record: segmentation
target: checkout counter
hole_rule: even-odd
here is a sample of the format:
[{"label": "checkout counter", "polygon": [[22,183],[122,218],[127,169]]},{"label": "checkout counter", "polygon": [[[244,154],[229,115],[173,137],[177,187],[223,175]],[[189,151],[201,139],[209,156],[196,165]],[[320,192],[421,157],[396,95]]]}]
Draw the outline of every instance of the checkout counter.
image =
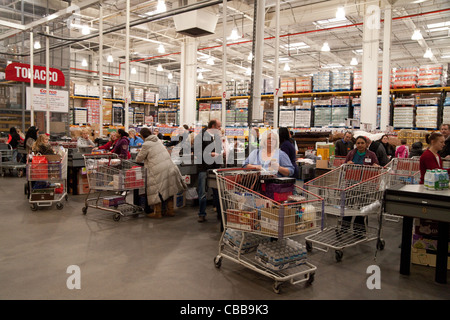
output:
[{"label": "checkout counter", "polygon": [[447,280],[448,249],[449,235],[450,211],[450,190],[431,191],[424,188],[424,186],[415,184],[393,187],[386,190],[384,199],[386,212],[391,212],[403,217],[402,236],[400,267],[400,274],[405,275],[410,275],[412,233],[413,227],[413,218],[419,218],[432,220],[438,222],[438,234],[436,258],[435,282],[446,284]]}]

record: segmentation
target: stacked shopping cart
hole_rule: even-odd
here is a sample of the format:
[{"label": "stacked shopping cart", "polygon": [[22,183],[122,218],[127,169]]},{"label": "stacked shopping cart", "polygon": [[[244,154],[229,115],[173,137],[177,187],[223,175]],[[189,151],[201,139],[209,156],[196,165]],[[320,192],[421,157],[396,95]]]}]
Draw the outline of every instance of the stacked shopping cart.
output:
[{"label": "stacked shopping cart", "polygon": [[273,174],[256,170],[235,168],[215,170],[220,201],[224,230],[219,245],[219,253],[213,260],[218,269],[221,265],[223,257],[269,277],[275,280],[273,288],[277,294],[283,282],[289,281],[294,284],[305,281],[313,283],[316,267],[307,260],[305,248],[291,237],[322,229],[323,209],[323,200],[314,194],[289,183],[281,178],[276,178]]}]

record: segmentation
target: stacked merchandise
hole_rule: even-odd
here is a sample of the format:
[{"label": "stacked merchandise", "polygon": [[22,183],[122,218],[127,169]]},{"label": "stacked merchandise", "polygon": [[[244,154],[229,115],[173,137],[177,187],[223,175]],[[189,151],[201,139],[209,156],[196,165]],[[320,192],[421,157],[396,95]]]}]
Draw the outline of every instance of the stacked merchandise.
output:
[{"label": "stacked merchandise", "polygon": [[415,99],[414,95],[409,97],[397,98],[394,102],[393,125],[396,128],[414,128],[415,108]]},{"label": "stacked merchandise", "polygon": [[420,94],[416,96],[416,127],[421,128],[436,129],[438,124],[438,113],[440,97],[440,94]]},{"label": "stacked merchandise", "polygon": [[236,94],[235,90],[236,92],[236,86],[235,81],[226,81],[226,91],[230,96],[234,96]]},{"label": "stacked merchandise", "polygon": [[275,83],[274,79],[264,79],[264,93],[267,94],[273,94],[275,89]]},{"label": "stacked merchandise", "polygon": [[104,101],[103,104],[103,124],[110,125],[112,125],[112,102],[110,101]]},{"label": "stacked merchandise", "polygon": [[125,90],[124,86],[120,86],[116,85],[114,86],[113,87],[113,98],[116,100],[124,100],[125,98]]},{"label": "stacked merchandise", "polygon": [[134,123],[138,125],[141,125],[145,123],[145,113],[139,109],[136,108],[134,115]]},{"label": "stacked merchandise", "polygon": [[132,95],[131,100],[134,101],[139,102],[143,102],[144,100],[144,89],[142,88],[134,88],[132,91]]},{"label": "stacked merchandise", "polygon": [[311,125],[311,116],[312,102],[311,98],[306,98],[304,99],[299,99],[299,104],[296,108],[295,113],[295,127],[310,127]]},{"label": "stacked merchandise", "polygon": [[331,90],[334,91],[350,91],[352,88],[352,72],[349,70],[334,70],[332,71],[331,84]]},{"label": "stacked merchandise", "polygon": [[209,84],[202,84],[199,86],[200,92],[200,97],[210,97],[212,96],[211,85]]},{"label": "stacked merchandise", "polygon": [[314,107],[314,126],[317,127],[321,127],[328,126],[331,124],[332,120],[332,98],[322,99],[315,98],[313,103]]},{"label": "stacked merchandise", "polygon": [[178,91],[178,86],[175,84],[170,84],[167,86],[168,94],[167,92],[168,99],[177,99],[179,98]]},{"label": "stacked merchandise", "polygon": [[[223,241],[233,249],[237,251],[241,248],[241,253],[243,254],[252,252],[256,250],[258,246],[262,243],[269,242],[271,238],[258,235],[251,233],[246,234],[244,239],[243,232],[232,229],[227,229],[224,235]],[[245,241],[241,244],[241,243],[242,241]]]},{"label": "stacked merchandise", "polygon": [[306,263],[307,255],[306,247],[299,243],[291,239],[279,239],[276,241],[268,242],[264,242],[258,245],[255,259],[266,267],[272,270],[283,270]]},{"label": "stacked merchandise", "polygon": [[100,109],[100,101],[98,100],[90,100],[90,99],[84,101],[84,106],[88,111],[88,123],[95,124],[101,123],[100,122],[100,113],[99,115]]},{"label": "stacked merchandise", "polygon": [[279,126],[282,127],[292,127],[294,126],[295,114],[294,107],[290,106],[282,106],[280,107],[279,116]]},{"label": "stacked merchandise", "polygon": [[329,71],[321,71],[319,72],[314,74],[313,77],[313,91],[316,92],[326,92],[331,91],[332,77],[332,73]]},{"label": "stacked merchandise", "polygon": [[308,76],[309,77],[299,77],[295,78],[295,92],[299,93],[304,92],[311,92],[312,90],[312,78]]},{"label": "stacked merchandise", "polygon": [[283,93],[294,93],[296,88],[295,78],[281,78],[280,85],[280,89],[281,89]]},{"label": "stacked merchandise", "polygon": [[112,124],[115,126],[119,126],[123,125],[124,121],[123,117],[124,109],[121,103],[116,103],[112,104]]},{"label": "stacked merchandise", "polygon": [[417,86],[417,82],[418,68],[416,67],[406,67],[404,68],[394,68],[392,71],[392,84],[394,89],[401,88],[414,88]]},{"label": "stacked merchandise", "polygon": [[73,124],[76,125],[86,125],[88,122],[88,112],[87,108],[84,108],[76,107],[74,108],[73,109]]},{"label": "stacked merchandise", "polygon": [[168,87],[163,85],[164,86],[159,86],[159,99],[162,100],[167,100],[168,98]]},{"label": "stacked merchandise", "polygon": [[445,73],[443,65],[422,65],[419,69],[418,74],[418,78],[417,87],[441,87],[446,85],[446,71]]},{"label": "stacked merchandise", "polygon": [[245,133],[245,128],[241,127],[227,127],[225,131],[225,135],[228,137],[244,137]]},{"label": "stacked merchandise", "polygon": [[220,84],[211,84],[211,96],[214,97],[221,97],[222,95],[222,85]]},{"label": "stacked merchandise", "polygon": [[232,109],[230,110],[226,110],[226,123],[229,124],[234,124],[236,119],[236,110]]},{"label": "stacked merchandise", "polygon": [[236,96],[245,96],[249,95],[250,89],[250,85],[249,81],[238,81],[240,82],[236,82]]},{"label": "stacked merchandise", "polygon": [[199,110],[198,121],[203,125],[207,125],[210,119],[210,115],[211,105],[210,103],[199,103]]},{"label": "stacked merchandise", "polygon": [[87,96],[92,97],[99,97],[100,93],[99,86],[91,85],[87,85]]},{"label": "stacked merchandise", "polygon": [[346,125],[346,121],[349,116],[350,102],[350,97],[348,96],[343,96],[341,97],[333,97],[332,100],[332,109],[331,122],[332,126],[341,127]]},{"label": "stacked merchandise", "polygon": [[210,119],[217,119],[221,120],[222,116],[221,111],[221,103],[212,103],[210,106]]},{"label": "stacked merchandise", "polygon": [[73,90],[74,96],[87,96],[87,86],[86,84],[82,84],[76,83],[75,85],[74,83],[74,88]]},{"label": "stacked merchandise", "polygon": [[447,92],[447,95],[444,101],[443,106],[443,116],[442,123],[450,123],[450,96]]},{"label": "stacked merchandise", "polygon": [[360,122],[361,116],[361,98],[359,97],[352,97],[353,116],[353,118],[359,120]]},{"label": "stacked merchandise", "polygon": [[128,121],[130,122],[127,122],[131,125],[135,123],[134,110],[134,108],[132,107],[128,107]]},{"label": "stacked merchandise", "polygon": [[144,101],[150,103],[155,103],[156,98],[156,94],[155,93],[150,91],[151,90],[145,90],[145,92]]},{"label": "stacked merchandise", "polygon": [[235,102],[235,122],[238,123],[247,123],[248,121],[248,99],[236,99]]},{"label": "stacked merchandise", "polygon": [[[362,88],[362,70],[357,70],[353,72],[353,90],[361,90]],[[381,89],[382,85],[382,69],[379,69],[378,72],[378,89]]]},{"label": "stacked merchandise", "polygon": [[113,95],[113,88],[110,86],[103,86],[103,98],[110,99],[112,99]]}]

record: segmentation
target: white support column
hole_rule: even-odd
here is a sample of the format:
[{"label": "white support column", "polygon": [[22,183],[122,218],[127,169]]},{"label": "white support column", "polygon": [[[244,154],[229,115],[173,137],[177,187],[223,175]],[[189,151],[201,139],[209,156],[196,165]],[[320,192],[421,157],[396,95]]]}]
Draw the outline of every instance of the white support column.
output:
[{"label": "white support column", "polygon": [[390,61],[391,57],[390,55],[391,51],[391,42],[392,20],[392,8],[390,4],[388,4],[385,9],[384,18],[384,24],[383,47],[383,58],[382,81],[382,98],[381,111],[380,126],[380,130],[384,131],[389,124],[390,116],[390,97],[391,65]]},{"label": "white support column", "polygon": [[33,30],[31,30],[30,33],[30,92],[31,90],[29,97],[31,101],[29,102],[30,106],[30,125],[32,126],[36,125],[34,123],[34,108],[33,101],[34,81],[34,41]]},{"label": "white support column", "polygon": [[99,83],[99,100],[100,104],[99,109],[99,137],[103,137],[103,5],[101,0],[99,6],[99,54],[98,61]]},{"label": "white support column", "polygon": [[197,73],[197,40],[186,36],[181,49],[181,68],[180,91],[180,125],[186,124],[189,125],[194,125],[196,122],[196,102],[197,104],[196,95]]},{"label": "white support column", "polygon": [[[49,78],[50,71],[49,73],[50,57],[50,49],[49,51],[50,41],[48,35],[46,38],[46,133],[50,135],[50,114],[49,93],[50,89],[49,84]],[[46,33],[49,34],[49,28],[50,27],[46,26]]]},{"label": "white support column", "polygon": [[275,60],[274,83],[274,88],[276,89],[274,93],[273,128],[276,129],[278,128],[278,110],[279,98],[278,93],[279,89],[279,54],[280,40],[279,36],[280,32],[280,0],[277,0],[276,5],[276,24],[275,47]]},{"label": "white support column", "polygon": [[130,44],[129,46],[130,30],[130,0],[126,0],[126,45],[125,52],[126,50],[125,63],[125,108],[124,112],[125,124],[124,122],[125,131],[128,131],[129,127],[129,106],[131,95],[130,97],[129,83],[130,67],[129,58]]},{"label": "white support column", "polygon": [[378,81],[378,58],[379,44],[380,22],[380,8],[376,5],[370,5],[365,9],[365,14],[363,28],[363,52],[362,75],[361,104],[361,124],[367,124],[371,125],[371,129],[376,129],[377,109]]},{"label": "white support column", "polygon": [[257,120],[262,121],[263,117],[263,109],[261,106],[261,91],[262,71],[262,67],[264,52],[264,38],[265,6],[265,0],[259,0],[258,3],[256,21],[255,53],[254,62],[253,90],[252,95],[252,113],[251,118],[253,121]]},{"label": "white support column", "polygon": [[222,17],[223,37],[222,56],[222,103],[221,116],[222,128],[226,129],[226,105],[228,96],[227,92],[226,81],[226,75],[227,53],[227,27],[226,29],[227,21],[227,0],[223,0],[223,4],[222,8],[223,12]]}]

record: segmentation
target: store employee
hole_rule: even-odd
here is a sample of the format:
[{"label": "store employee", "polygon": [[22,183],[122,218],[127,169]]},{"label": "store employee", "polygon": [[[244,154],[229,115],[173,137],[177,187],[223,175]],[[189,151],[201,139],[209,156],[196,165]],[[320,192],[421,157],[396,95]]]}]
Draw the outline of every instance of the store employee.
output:
[{"label": "store employee", "polygon": [[353,136],[351,132],[347,131],[344,135],[343,139],[338,140],[335,145],[335,156],[339,156],[344,157],[352,150],[354,149],[354,145],[352,141]]},{"label": "store employee", "polygon": [[368,149],[368,143],[367,139],[363,136],[358,136],[356,139],[356,148],[352,150],[348,153],[346,158],[345,163],[353,164],[366,165],[374,165],[378,166],[379,164],[376,154]]}]

